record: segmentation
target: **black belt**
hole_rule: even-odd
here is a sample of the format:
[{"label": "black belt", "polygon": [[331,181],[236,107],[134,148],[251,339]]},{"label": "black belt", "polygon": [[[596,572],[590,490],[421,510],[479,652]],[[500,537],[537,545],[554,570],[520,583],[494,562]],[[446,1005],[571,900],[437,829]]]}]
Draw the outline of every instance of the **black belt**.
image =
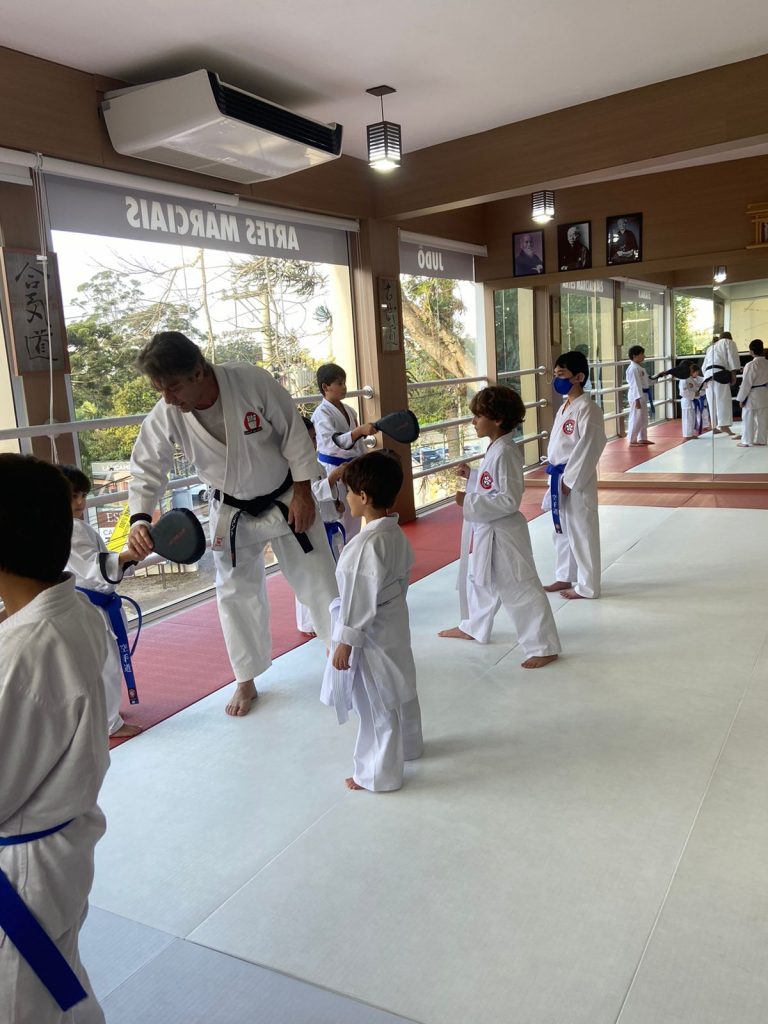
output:
[{"label": "black belt", "polygon": [[[230,550],[233,569],[236,565],[236,534],[241,514],[245,512],[252,516],[257,517],[275,505],[288,523],[289,508],[277,499],[293,485],[293,479],[290,470],[283,483],[271,493],[249,499],[240,499],[222,492],[218,489],[214,490],[213,499],[237,509],[230,524]],[[289,527],[305,553],[310,553],[314,548],[305,532],[297,533],[291,523]]]}]

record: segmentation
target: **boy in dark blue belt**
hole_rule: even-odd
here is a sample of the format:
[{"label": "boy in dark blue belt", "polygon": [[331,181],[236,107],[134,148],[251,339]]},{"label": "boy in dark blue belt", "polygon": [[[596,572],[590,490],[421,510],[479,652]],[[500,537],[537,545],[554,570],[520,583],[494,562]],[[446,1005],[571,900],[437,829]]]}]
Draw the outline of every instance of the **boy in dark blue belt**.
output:
[{"label": "boy in dark blue belt", "polygon": [[78,940],[92,883],[94,846],[105,830],[105,821],[96,801],[109,761],[102,671],[107,657],[107,636],[99,612],[74,590],[74,577],[64,572],[70,550],[72,523],[70,485],[57,468],[33,458],[4,453],[0,457],[0,593],[7,617],[0,624],[0,939],[0,1020],[7,1024],[103,1024],[104,1018],[79,959]]}]

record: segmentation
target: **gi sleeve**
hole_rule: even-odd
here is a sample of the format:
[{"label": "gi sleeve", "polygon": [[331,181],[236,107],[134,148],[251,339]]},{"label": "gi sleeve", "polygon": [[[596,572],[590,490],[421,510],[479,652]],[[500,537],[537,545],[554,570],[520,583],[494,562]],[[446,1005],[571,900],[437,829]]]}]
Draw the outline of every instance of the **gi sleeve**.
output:
[{"label": "gi sleeve", "polygon": [[574,448],[568,458],[563,476],[563,482],[570,490],[582,490],[596,473],[597,465],[607,440],[604,425],[601,409],[590,399],[577,414],[577,424],[579,437]]},{"label": "gi sleeve", "polygon": [[627,368],[625,376],[626,381],[629,385],[628,400],[633,402],[643,397],[641,382],[641,373],[640,368],[636,363],[631,363]]},{"label": "gi sleeve", "polygon": [[86,586],[95,584],[101,586],[105,583],[116,584],[122,580],[123,572],[119,564],[119,557],[117,553],[108,552],[100,538],[96,540],[88,530],[76,524],[73,531],[72,544],[67,568]]},{"label": "gi sleeve", "polygon": [[311,481],[316,478],[318,469],[317,457],[305,425],[289,393],[265,371],[260,370],[259,381],[265,417],[273,428],[278,438],[281,453],[288,463],[294,481]]},{"label": "gi sleeve", "polygon": [[53,681],[56,677],[56,666],[46,657],[41,665],[39,655],[32,655],[37,659],[34,665],[29,663],[29,651],[20,650],[10,654],[3,649],[0,665],[0,750],[2,754],[2,785],[0,789],[0,826],[22,810],[66,752],[76,730],[79,716],[75,705],[53,711],[28,693],[28,683],[33,674],[47,673]]},{"label": "gi sleeve", "polygon": [[338,490],[337,485],[331,485],[327,477],[323,476],[312,481],[311,488],[316,501],[319,503],[324,502],[329,502],[333,503],[337,500]]},{"label": "gi sleeve", "polygon": [[725,339],[727,342],[727,351],[726,364],[728,369],[734,371],[739,371],[741,368],[741,364],[737,346],[735,342],[731,339]]},{"label": "gi sleeve", "polygon": [[495,469],[496,478],[490,490],[480,489],[474,492],[466,492],[463,508],[465,520],[476,523],[489,523],[513,514],[518,511],[523,494],[524,484],[522,472],[516,470],[511,458],[512,453],[506,453],[498,459]]},{"label": "gi sleeve", "polygon": [[377,550],[374,537],[361,546],[357,560],[341,568],[337,567],[336,576],[339,587],[340,605],[332,639],[336,642],[348,644],[353,647],[362,647],[365,641],[365,634],[376,617],[381,581],[386,578],[386,564],[381,552]]},{"label": "gi sleeve", "polygon": [[738,393],[736,397],[738,402],[742,402],[746,401],[751,391],[753,386],[754,368],[753,363],[748,363],[745,367],[741,384]]},{"label": "gi sleeve", "polygon": [[158,504],[160,498],[166,487],[173,462],[175,441],[171,434],[162,414],[161,404],[158,403],[143,422],[132,451],[130,462],[129,505],[131,516],[138,515],[151,516]]}]

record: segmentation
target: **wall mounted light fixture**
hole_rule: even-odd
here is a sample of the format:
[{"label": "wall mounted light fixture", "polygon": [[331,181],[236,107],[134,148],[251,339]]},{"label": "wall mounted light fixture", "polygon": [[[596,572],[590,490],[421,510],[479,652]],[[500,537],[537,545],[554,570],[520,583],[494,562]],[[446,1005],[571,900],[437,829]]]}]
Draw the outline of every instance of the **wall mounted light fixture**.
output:
[{"label": "wall mounted light fixture", "polygon": [[554,197],[554,191],[536,191],[531,195],[532,205],[532,218],[536,223],[544,224],[552,220],[555,214]]}]

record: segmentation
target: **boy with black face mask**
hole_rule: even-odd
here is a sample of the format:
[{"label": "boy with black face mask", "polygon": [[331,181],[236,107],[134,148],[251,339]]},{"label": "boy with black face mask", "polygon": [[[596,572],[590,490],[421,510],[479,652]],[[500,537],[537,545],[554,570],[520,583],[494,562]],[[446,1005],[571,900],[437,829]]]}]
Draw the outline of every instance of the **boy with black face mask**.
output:
[{"label": "boy with black face mask", "polygon": [[565,599],[598,598],[600,591],[600,547],[597,490],[597,465],[606,443],[602,411],[584,391],[584,385],[589,375],[589,367],[586,357],[580,352],[572,351],[561,354],[556,361],[554,371],[554,390],[567,397],[556,415],[550,436],[547,455],[550,487],[541,507],[551,509],[555,529],[556,581],[543,588],[550,592],[559,591]]}]

